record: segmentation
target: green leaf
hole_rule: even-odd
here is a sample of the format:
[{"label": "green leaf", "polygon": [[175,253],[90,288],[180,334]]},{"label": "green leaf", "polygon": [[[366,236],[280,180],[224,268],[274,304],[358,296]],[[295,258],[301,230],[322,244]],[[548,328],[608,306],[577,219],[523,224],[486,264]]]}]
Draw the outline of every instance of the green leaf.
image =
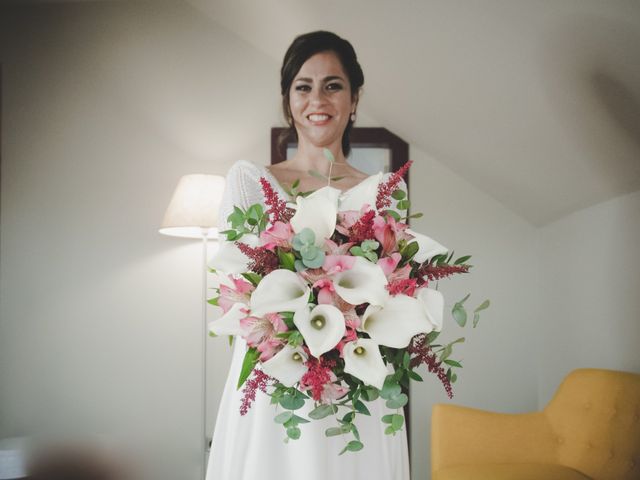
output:
[{"label": "green leaf", "polygon": [[456,303],[452,310],[452,314],[455,320],[460,327],[465,327],[467,320],[467,313],[461,303]]},{"label": "green leaf", "polygon": [[290,420],[293,416],[294,415],[292,411],[285,411],[276,416],[274,419],[276,423],[283,424]]},{"label": "green leaf", "polygon": [[286,252],[278,248],[277,253],[280,263],[283,268],[288,270],[295,271],[295,255],[290,252]]},{"label": "green leaf", "polygon": [[404,419],[403,415],[395,414],[392,417],[392,421],[391,425],[396,431],[401,429],[404,423]]},{"label": "green leaf", "polygon": [[486,309],[490,306],[490,302],[489,299],[487,299],[480,305],[474,309],[474,313]]},{"label": "green leaf", "polygon": [[368,401],[372,401],[376,400],[379,396],[379,392],[377,388],[373,387],[368,387],[363,390],[363,395],[362,393],[363,398]]},{"label": "green leaf", "polygon": [[257,286],[260,281],[262,280],[262,276],[253,272],[244,272],[246,273],[242,273],[242,276],[251,283],[255,286]]},{"label": "green leaf", "polygon": [[423,379],[419,374],[412,370],[409,370],[408,373],[409,377],[414,380],[417,381],[422,382],[423,380]]},{"label": "green leaf", "polygon": [[360,435],[358,430],[355,424],[352,423],[351,426],[351,431],[353,434],[356,440],[360,441]]},{"label": "green leaf", "polygon": [[477,328],[476,327],[479,321],[480,317],[479,313],[477,312],[474,313],[473,322],[473,328]]},{"label": "green leaf", "polygon": [[323,404],[317,407],[309,413],[309,417],[315,420],[319,420],[337,412],[338,408],[336,406]]},{"label": "green leaf", "polygon": [[450,381],[453,383],[455,383],[457,379],[457,374],[452,372]]},{"label": "green leaf", "polygon": [[218,306],[219,297],[215,297],[208,300],[207,299],[207,303],[212,304],[210,305]]},{"label": "green leaf", "polygon": [[410,204],[408,200],[401,200],[397,203],[396,207],[400,210],[406,210],[408,209]]},{"label": "green leaf", "polygon": [[406,218],[409,218],[407,219],[419,218],[423,217],[423,213],[419,212],[414,214],[413,214]]},{"label": "green leaf", "polygon": [[329,437],[341,435],[345,433],[342,429],[341,427],[331,427],[325,430],[325,436]]},{"label": "green leaf", "polygon": [[444,361],[445,364],[455,367],[462,368],[464,367],[458,362],[454,360],[446,359]]},{"label": "green leaf", "polygon": [[385,430],[385,434],[389,435],[391,434],[395,434],[396,432],[392,425],[389,425]]},{"label": "green leaf", "polygon": [[291,188],[294,189],[298,187],[300,183],[300,179],[296,179],[291,185]]},{"label": "green leaf", "polygon": [[382,417],[382,422],[384,423],[391,424],[393,421],[394,414],[387,414]]},{"label": "green leaf", "polygon": [[394,409],[400,408],[407,404],[408,400],[407,394],[401,393],[400,394],[391,398],[386,401],[386,404],[387,408]]},{"label": "green leaf", "polygon": [[418,252],[419,248],[418,243],[414,241],[412,241],[400,252],[402,255],[403,259],[408,260],[409,260]]},{"label": "green leaf", "polygon": [[402,216],[396,212],[392,210],[388,210],[384,212],[386,213],[385,214],[395,219],[393,220],[400,221],[402,218]]},{"label": "green leaf", "polygon": [[351,423],[353,420],[355,416],[355,412],[351,411],[349,412],[343,416],[342,421],[345,423]]},{"label": "green leaf", "polygon": [[361,244],[362,250],[367,251],[374,251],[378,249],[380,245],[376,240],[372,240],[368,239],[370,240],[364,240]]},{"label": "green leaf", "polygon": [[284,408],[288,410],[295,410],[299,409],[303,407],[305,402],[303,398],[297,395],[285,394],[280,400],[280,405]]},{"label": "green leaf", "polygon": [[396,200],[401,200],[405,198],[406,196],[406,194],[404,190],[400,189],[396,189],[390,196]]},{"label": "green leaf", "polygon": [[335,161],[335,158],[331,151],[327,148],[323,148],[323,153],[325,157],[326,158],[332,163],[336,162]]},{"label": "green leaf", "polygon": [[459,265],[464,263],[470,259],[472,257],[469,255],[458,258],[454,263],[454,265]]},{"label": "green leaf", "polygon": [[380,396],[384,399],[388,399],[392,398],[401,393],[401,388],[397,381],[393,379],[393,375],[388,375],[385,380],[384,385],[383,383],[383,388],[380,392]]},{"label": "green leaf", "polygon": [[404,368],[407,369],[408,369],[410,364],[411,356],[409,353],[410,352],[405,351],[403,357],[402,363]]},{"label": "green leaf", "polygon": [[291,420],[298,424],[310,423],[310,421],[304,418],[294,414]]},{"label": "green leaf", "polygon": [[354,452],[358,451],[362,449],[364,445],[360,441],[356,440],[353,440],[349,442],[339,454],[340,455],[341,455],[347,451],[351,451]]},{"label": "green leaf", "polygon": [[354,406],[355,410],[362,414],[370,416],[371,414],[369,410],[363,402],[359,400],[358,400],[354,402]]},{"label": "green leaf", "polygon": [[433,331],[428,334],[427,335],[426,340],[428,344],[432,344],[437,338],[440,334],[440,332]]},{"label": "green leaf", "polygon": [[295,440],[299,439],[301,435],[301,430],[297,426],[293,426],[288,428],[287,429],[287,436],[292,439]]},{"label": "green leaf", "polygon": [[253,370],[258,361],[260,353],[258,352],[257,348],[251,347],[246,351],[241,370],[237,386],[237,389],[240,389]]}]

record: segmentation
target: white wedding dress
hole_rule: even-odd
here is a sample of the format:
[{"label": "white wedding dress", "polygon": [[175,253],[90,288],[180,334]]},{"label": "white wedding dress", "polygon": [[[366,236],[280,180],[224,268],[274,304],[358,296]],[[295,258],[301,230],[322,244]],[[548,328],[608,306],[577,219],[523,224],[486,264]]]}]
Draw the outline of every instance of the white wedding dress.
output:
[{"label": "white wedding dress", "polygon": [[[239,414],[243,391],[236,387],[246,348],[246,343],[241,337],[235,336],[231,364],[218,411],[205,480],[325,480],[341,478],[352,480],[410,480],[406,427],[394,436],[384,434],[385,424],[380,420],[383,415],[396,412],[386,408],[382,399],[366,403],[372,416],[358,414],[355,419],[364,447],[361,451],[338,454],[353,435],[325,437],[325,429],[339,425],[333,416],[300,425],[302,433],[298,440],[282,441],[286,436],[285,428],[274,421],[274,417],[283,410],[270,403],[271,398],[258,390],[255,401],[245,416]],[[289,198],[276,180],[265,168],[246,161],[237,161],[226,176],[227,184],[220,212],[221,230],[227,228],[225,220],[235,205],[245,208],[255,203],[264,203],[259,178],[264,176],[284,200]],[[306,405],[295,413],[306,418],[313,407],[313,401],[307,401]],[[341,418],[347,410],[343,409],[337,414]]]}]

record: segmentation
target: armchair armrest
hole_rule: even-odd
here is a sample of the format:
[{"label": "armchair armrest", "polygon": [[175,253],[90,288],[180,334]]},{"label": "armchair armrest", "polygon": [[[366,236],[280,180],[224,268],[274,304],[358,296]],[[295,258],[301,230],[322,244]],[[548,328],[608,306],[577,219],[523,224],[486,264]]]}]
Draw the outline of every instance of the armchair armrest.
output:
[{"label": "armchair armrest", "polygon": [[431,439],[432,459],[432,473],[450,466],[459,465],[497,463],[550,462],[554,458],[553,447],[553,432],[543,412],[519,414],[502,414],[451,405],[438,404],[433,406],[432,417]]}]

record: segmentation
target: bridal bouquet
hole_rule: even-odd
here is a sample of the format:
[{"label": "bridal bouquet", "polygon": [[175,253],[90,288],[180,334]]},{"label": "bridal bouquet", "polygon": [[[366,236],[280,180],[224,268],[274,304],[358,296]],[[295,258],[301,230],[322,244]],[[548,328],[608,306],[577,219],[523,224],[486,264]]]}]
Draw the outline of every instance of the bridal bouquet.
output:
[{"label": "bridal bouquet", "polygon": [[[382,174],[372,176],[344,193],[329,185],[312,192],[298,193],[296,181],[289,192],[296,201],[288,205],[263,176],[261,182],[266,208],[257,203],[245,210],[236,206],[228,219],[231,229],[221,232],[227,236],[210,265],[216,272],[224,274],[216,296],[208,302],[222,308],[224,315],[210,324],[211,335],[240,335],[248,345],[237,387],[245,390],[240,414],[246,414],[259,389],[284,410],[274,418],[286,429],[285,441],[301,437],[300,425],[311,421],[295,413],[309,401],[315,402],[307,417],[315,421],[333,414],[337,426],[326,429],[326,436],[353,434],[341,453],[364,448],[355,423],[356,414],[371,415],[366,404],[382,396],[391,412],[381,418],[389,435],[403,428],[402,408],[409,401],[403,390],[411,380],[423,381],[416,369],[422,365],[442,382],[450,398],[460,363],[450,358],[454,344],[464,341],[463,337],[443,346],[435,343],[443,324],[444,298],[431,284],[453,274],[469,272],[468,255],[453,260],[453,254],[434,240],[409,228],[407,221],[421,214],[408,215],[409,203],[405,191],[398,187],[411,162],[382,182]],[[467,296],[452,308],[454,319],[463,327],[468,317],[464,306]],[[474,310],[474,328],[489,302],[485,301]]]}]

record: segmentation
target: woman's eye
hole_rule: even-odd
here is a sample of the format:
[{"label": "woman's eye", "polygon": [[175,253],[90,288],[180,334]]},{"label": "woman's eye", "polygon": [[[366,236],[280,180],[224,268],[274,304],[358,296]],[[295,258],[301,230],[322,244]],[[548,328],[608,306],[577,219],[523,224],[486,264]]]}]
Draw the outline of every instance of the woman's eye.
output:
[{"label": "woman's eye", "polygon": [[296,91],[306,92],[310,91],[310,86],[308,85],[300,84],[302,85],[297,85],[295,88]]},{"label": "woman's eye", "polygon": [[327,85],[327,89],[330,90],[340,90],[343,88],[342,84],[338,83],[331,83]]}]

